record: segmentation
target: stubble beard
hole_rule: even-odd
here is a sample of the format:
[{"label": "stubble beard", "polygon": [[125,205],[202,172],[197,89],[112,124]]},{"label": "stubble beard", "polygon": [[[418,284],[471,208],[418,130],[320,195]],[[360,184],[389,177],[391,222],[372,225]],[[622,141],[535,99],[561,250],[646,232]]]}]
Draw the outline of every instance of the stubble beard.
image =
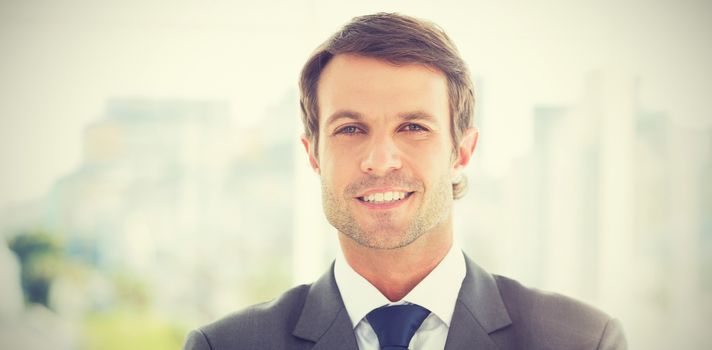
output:
[{"label": "stubble beard", "polygon": [[414,242],[419,238],[446,222],[450,215],[452,207],[452,185],[448,179],[443,178],[432,188],[423,191],[424,186],[411,184],[411,188],[420,188],[417,194],[423,196],[411,222],[400,228],[390,212],[376,212],[371,214],[372,221],[360,225],[348,207],[355,205],[349,201],[355,200],[354,193],[368,181],[351,185],[341,194],[334,192],[331,185],[322,180],[322,198],[324,211],[327,219],[340,233],[355,241],[359,245],[374,249],[396,249],[404,247]]}]

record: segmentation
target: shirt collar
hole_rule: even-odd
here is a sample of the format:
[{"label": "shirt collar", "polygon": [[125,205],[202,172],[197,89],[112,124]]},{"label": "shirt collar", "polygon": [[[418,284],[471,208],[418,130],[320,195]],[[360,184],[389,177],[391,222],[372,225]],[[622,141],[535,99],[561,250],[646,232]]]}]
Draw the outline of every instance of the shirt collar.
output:
[{"label": "shirt collar", "polygon": [[464,257],[459,247],[453,244],[443,260],[414,288],[401,301],[391,302],[364,278],[360,275],[347,263],[340,249],[335,260],[334,271],[335,280],[345,306],[354,328],[373,309],[386,305],[394,305],[408,303],[417,304],[428,309],[449,327],[460,288],[466,273]]}]

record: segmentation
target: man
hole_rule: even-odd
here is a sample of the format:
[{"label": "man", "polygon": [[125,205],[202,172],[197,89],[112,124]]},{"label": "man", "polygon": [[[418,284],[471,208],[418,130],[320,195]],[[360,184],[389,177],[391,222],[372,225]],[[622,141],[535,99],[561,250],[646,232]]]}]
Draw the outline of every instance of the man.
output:
[{"label": "man", "polygon": [[603,313],[572,299],[523,287],[515,281],[485,272],[453,245],[452,212],[453,199],[462,196],[467,185],[462,171],[474,152],[479,132],[471,125],[475,98],[468,70],[450,39],[436,25],[398,14],[377,14],[356,18],[319,47],[303,68],[300,82],[302,114],[305,130],[302,140],[312,168],[321,177],[323,205],[327,220],[337,229],[341,252],[330,269],[315,284],[298,286],[272,302],[256,305],[190,333],[185,349],[589,349],[625,349],[625,341],[619,323]]}]

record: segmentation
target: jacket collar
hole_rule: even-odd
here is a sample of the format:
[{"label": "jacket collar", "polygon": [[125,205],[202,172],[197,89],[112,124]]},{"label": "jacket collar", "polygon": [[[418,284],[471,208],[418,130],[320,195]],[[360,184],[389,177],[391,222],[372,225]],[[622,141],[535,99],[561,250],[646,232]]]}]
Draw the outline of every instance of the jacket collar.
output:
[{"label": "jacket collar", "polygon": [[448,332],[445,350],[470,349],[474,348],[481,349],[498,349],[497,345],[493,341],[489,334],[506,327],[512,323],[494,278],[465,255],[467,274],[462,284],[453,316],[453,321]]},{"label": "jacket collar", "polygon": [[352,325],[345,308],[336,284],[333,273],[333,262],[330,269],[323,275],[310,287],[302,312],[292,333],[296,337],[315,342],[314,350],[325,349],[348,349],[357,350],[358,348]]},{"label": "jacket collar", "polygon": [[[512,323],[494,278],[465,255],[467,273],[460,290],[449,330],[445,350],[473,349],[498,349],[489,334],[508,326]],[[299,338],[315,342],[313,349],[358,349],[353,327],[346,311],[334,278],[332,264],[330,269],[310,287],[299,319],[292,334]]]}]

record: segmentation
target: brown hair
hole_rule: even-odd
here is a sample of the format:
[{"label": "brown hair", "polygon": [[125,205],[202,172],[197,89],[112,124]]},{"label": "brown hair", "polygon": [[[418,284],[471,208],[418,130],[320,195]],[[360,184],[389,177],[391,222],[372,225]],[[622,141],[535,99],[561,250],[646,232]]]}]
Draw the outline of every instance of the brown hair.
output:
[{"label": "brown hair", "polygon": [[[303,67],[299,83],[302,118],[306,137],[314,144],[315,150],[318,144],[319,126],[317,87],[321,72],[334,56],[340,54],[353,54],[380,59],[396,64],[422,64],[436,68],[443,72],[447,78],[453,147],[456,148],[465,130],[472,125],[474,110],[474,95],[473,86],[468,69],[459,54],[454,44],[441,28],[430,22],[399,14],[389,13],[376,14],[356,17],[318,47]],[[464,195],[467,185],[466,178],[463,174],[460,181],[453,183],[453,196],[458,199]]]}]

